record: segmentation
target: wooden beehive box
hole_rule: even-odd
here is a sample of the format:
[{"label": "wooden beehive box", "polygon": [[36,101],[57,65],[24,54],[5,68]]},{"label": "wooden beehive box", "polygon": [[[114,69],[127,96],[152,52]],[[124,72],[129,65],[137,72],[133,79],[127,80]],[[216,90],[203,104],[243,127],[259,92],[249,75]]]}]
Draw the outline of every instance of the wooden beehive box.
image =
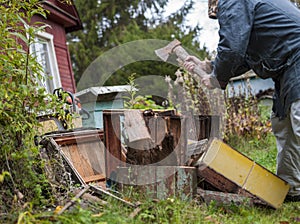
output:
[{"label": "wooden beehive box", "polygon": [[104,145],[102,141],[103,139],[103,131],[95,129],[83,129],[75,131],[69,131],[59,132],[47,135],[46,137],[54,140],[58,147],[67,158],[70,162],[73,167],[80,176],[85,183],[95,182],[102,183],[102,185],[105,185],[105,166]]},{"label": "wooden beehive box", "polygon": [[274,208],[279,208],[283,202],[289,190],[289,186],[286,182],[257,163],[235,150],[220,140],[214,139],[209,146],[205,154],[199,159],[198,175],[202,180],[208,183],[221,192],[236,193],[258,199],[270,206]]},{"label": "wooden beehive box", "polygon": [[130,167],[119,167],[117,171],[117,177],[118,189],[123,192],[125,192],[133,187],[138,192],[143,194],[144,196],[156,199],[165,199],[169,197],[178,197],[184,200],[188,199],[192,199],[195,195],[197,190],[197,175],[195,167],[173,166],[132,166]]},{"label": "wooden beehive box", "polygon": [[124,99],[123,97],[125,93],[129,91],[131,87],[128,85],[120,85],[118,86],[112,86],[92,87],[88,88],[76,93],[75,96],[79,98],[83,107],[88,111],[90,115],[90,119],[83,119],[82,123],[83,127],[92,127],[96,128],[103,129],[103,110],[114,109],[124,109]]},{"label": "wooden beehive box", "polygon": [[[217,117],[206,116],[176,115],[174,111],[161,111],[155,112],[151,111],[107,110],[103,112],[105,140],[106,152],[105,150],[106,174],[109,183],[115,183],[122,191],[129,186],[133,186],[135,190],[150,193],[151,197],[160,199],[181,194],[182,197],[192,197],[196,191],[197,179],[195,167],[187,167],[188,157],[187,158],[188,141],[193,140],[195,141],[208,138],[212,135],[218,135],[218,123]],[[129,142],[123,139],[124,136],[129,136],[140,141]],[[154,143],[155,148],[143,148],[147,144],[149,139]],[[137,148],[132,149],[132,145]],[[144,156],[140,157],[141,153]]]},{"label": "wooden beehive box", "polygon": [[[172,158],[165,163],[165,160],[162,162],[156,160],[154,164],[162,166],[185,166],[188,160],[187,156],[187,147],[189,139],[198,140],[205,139],[214,136],[218,136],[219,132],[219,118],[211,116],[187,116],[177,115],[172,111],[161,111],[152,116],[151,114],[144,117],[152,139],[156,142],[160,139],[163,141],[168,135],[162,136],[161,127],[166,127],[163,134],[167,134],[172,137],[173,152],[171,152]],[[105,151],[106,173],[107,178],[115,178],[117,169],[119,167],[124,167],[128,166],[128,161],[126,161],[123,138],[124,134],[124,112],[127,110],[103,110],[104,130],[104,141],[106,149]],[[139,164],[142,165],[154,165],[152,160],[146,164]],[[161,154],[165,153],[163,148]],[[143,114],[144,110],[139,112]],[[139,132],[139,128],[135,131]]]}]

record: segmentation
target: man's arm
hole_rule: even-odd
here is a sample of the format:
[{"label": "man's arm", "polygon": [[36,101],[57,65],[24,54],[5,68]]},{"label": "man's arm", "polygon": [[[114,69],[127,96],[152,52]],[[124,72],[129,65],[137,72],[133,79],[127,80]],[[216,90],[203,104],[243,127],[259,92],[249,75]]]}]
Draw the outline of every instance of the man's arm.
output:
[{"label": "man's arm", "polygon": [[248,65],[245,62],[245,58],[248,45],[251,33],[254,16],[254,5],[252,1],[242,0],[219,0],[218,9],[218,15],[217,15],[220,27],[219,34],[220,38],[217,50],[217,55],[215,60],[213,63],[213,70],[212,74],[219,82],[222,89],[225,89],[228,82],[230,78],[240,75],[244,73],[250,69]]}]

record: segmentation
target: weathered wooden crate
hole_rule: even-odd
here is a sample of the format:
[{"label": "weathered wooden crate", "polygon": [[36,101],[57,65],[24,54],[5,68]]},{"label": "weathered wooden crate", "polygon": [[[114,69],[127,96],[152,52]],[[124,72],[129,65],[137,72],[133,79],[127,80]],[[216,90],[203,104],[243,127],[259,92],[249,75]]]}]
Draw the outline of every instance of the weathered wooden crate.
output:
[{"label": "weathered wooden crate", "polygon": [[290,186],[283,180],[263,167],[239,152],[235,150],[220,140],[214,139],[209,146],[206,152],[199,160],[199,165],[197,173],[201,181],[206,182],[217,190],[223,192],[234,193],[260,200],[273,208],[279,208],[283,202]]},{"label": "weathered wooden crate", "polygon": [[[217,137],[219,134],[219,117],[215,116],[209,116],[175,115],[174,111],[162,111],[152,115],[148,114],[144,116],[145,121],[151,137],[155,142],[166,139],[166,134],[172,137],[173,151],[171,160],[166,163],[157,161],[155,161],[155,164],[161,166],[185,166],[188,160],[187,156],[188,140],[199,140],[212,137],[213,136]],[[123,129],[124,113],[127,110],[103,110],[104,130],[104,141],[106,149],[105,153],[106,173],[107,178],[115,178],[117,169],[119,167],[125,167],[129,165],[126,162],[126,150],[124,150],[124,144],[123,140],[124,128]],[[140,164],[143,165],[154,165],[151,161],[146,164]],[[144,110],[139,112],[143,114]],[[163,149],[161,154],[164,154]]]},{"label": "weathered wooden crate", "polygon": [[78,173],[85,183],[96,182],[105,182],[105,166],[104,145],[102,141],[103,139],[103,131],[95,129],[82,129],[77,131],[71,131],[57,132],[52,134],[48,134],[46,137],[50,139],[53,139],[62,152],[67,158],[71,164]]},{"label": "weathered wooden crate", "polygon": [[141,193],[147,197],[155,199],[165,199],[169,197],[178,197],[184,200],[188,199],[192,199],[195,195],[197,191],[197,175],[195,167],[171,166],[131,166],[129,167],[119,167],[117,170],[117,177],[118,189],[124,193],[132,187],[136,190],[134,191]]},{"label": "weathered wooden crate", "polygon": [[[187,153],[189,140],[197,141],[202,139],[206,139],[212,136],[218,136],[219,130],[219,124],[218,117],[206,116],[177,115],[172,111],[160,111],[156,112],[150,111],[111,110],[103,111],[104,130],[105,135],[104,140],[106,148],[105,154],[106,168],[106,174],[108,181],[116,184],[119,190],[129,189],[127,187],[133,187],[135,191],[144,192],[150,197],[160,199],[173,196],[180,196],[183,198],[190,198],[195,195],[197,187],[197,181],[196,168],[187,166],[189,153]],[[144,154],[147,159],[135,160],[133,164],[129,158],[135,159],[135,154],[132,156],[136,149]],[[145,144],[147,145],[149,139],[154,143],[156,151],[151,155],[152,148],[144,148]],[[134,139],[139,139],[142,141],[127,142],[123,139],[124,135],[130,136]],[[137,116],[132,118],[128,119],[128,116]],[[132,142],[135,148],[131,149]],[[123,148],[126,144],[126,149]]]}]

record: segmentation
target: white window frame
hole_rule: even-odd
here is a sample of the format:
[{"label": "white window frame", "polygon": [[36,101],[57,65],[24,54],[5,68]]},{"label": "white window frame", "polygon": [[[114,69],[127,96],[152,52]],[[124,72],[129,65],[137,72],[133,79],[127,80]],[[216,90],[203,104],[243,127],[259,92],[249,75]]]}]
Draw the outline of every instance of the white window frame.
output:
[{"label": "white window frame", "polygon": [[[53,35],[45,32],[38,32],[35,38],[36,40],[41,39],[46,42],[42,42],[45,43],[46,43],[49,61],[49,69],[50,69],[49,73],[51,74],[52,78],[48,78],[48,81],[52,82],[53,89],[49,89],[44,86],[46,90],[48,93],[52,93],[54,89],[59,88],[62,86],[61,83],[58,66],[55,50],[53,39],[54,39]],[[34,44],[31,45],[30,52],[33,53],[34,51]]]}]

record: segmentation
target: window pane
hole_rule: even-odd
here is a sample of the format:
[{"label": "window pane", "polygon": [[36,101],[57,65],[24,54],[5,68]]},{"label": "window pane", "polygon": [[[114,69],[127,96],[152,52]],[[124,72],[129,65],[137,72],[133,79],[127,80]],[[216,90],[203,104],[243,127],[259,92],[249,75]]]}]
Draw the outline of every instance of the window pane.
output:
[{"label": "window pane", "polygon": [[40,38],[37,38],[36,42],[33,45],[33,53],[39,63],[42,67],[42,72],[41,77],[42,75],[42,80],[39,79],[37,80],[40,86],[44,87],[47,91],[47,92],[51,93],[52,92],[54,88],[53,79],[51,68],[50,59],[49,44],[47,41]]}]

